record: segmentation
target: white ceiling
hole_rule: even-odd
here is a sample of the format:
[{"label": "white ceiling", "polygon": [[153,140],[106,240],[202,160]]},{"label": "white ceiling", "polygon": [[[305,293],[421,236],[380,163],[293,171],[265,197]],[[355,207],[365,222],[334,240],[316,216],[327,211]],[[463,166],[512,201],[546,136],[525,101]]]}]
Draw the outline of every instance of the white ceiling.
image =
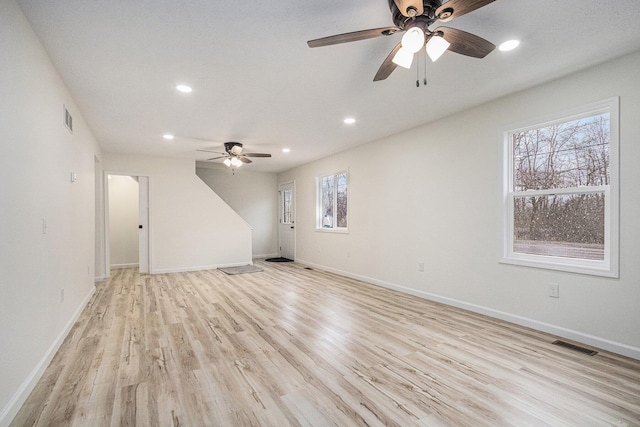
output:
[{"label": "white ceiling", "polygon": [[[221,149],[223,141],[239,141],[245,144],[245,151],[273,153],[273,159],[255,158],[251,170],[277,172],[398,132],[621,55],[640,50],[640,0],[500,0],[446,24],[478,35],[496,44],[511,38],[522,40],[518,50],[506,53],[496,50],[481,60],[447,52],[438,62],[427,64],[428,86],[416,88],[416,65],[410,70],[398,68],[386,81],[371,82],[378,68],[401,35],[311,49],[307,47],[306,40],[347,32],[392,25],[387,0],[255,0],[246,2],[211,0],[17,0],[72,94],[86,120],[105,151],[203,159],[209,157],[196,149]],[[178,83],[192,85],[192,94],[179,94],[173,87]],[[341,121],[348,116],[356,117],[356,124],[348,126]],[[173,141],[162,140],[164,132],[177,135]],[[293,150],[288,155],[280,152],[285,146]]]}]

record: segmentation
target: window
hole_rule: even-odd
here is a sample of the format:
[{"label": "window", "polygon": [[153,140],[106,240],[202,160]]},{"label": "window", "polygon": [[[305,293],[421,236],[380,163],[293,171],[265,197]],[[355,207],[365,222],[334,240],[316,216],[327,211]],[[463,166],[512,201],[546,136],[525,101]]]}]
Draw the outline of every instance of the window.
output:
[{"label": "window", "polygon": [[533,125],[524,126],[505,132],[506,160],[504,262],[544,268],[606,276],[617,277],[618,235],[617,158],[618,136],[618,98],[587,106],[564,116]]},{"label": "window", "polygon": [[348,172],[341,172],[331,175],[323,176],[318,178],[317,199],[317,210],[318,214],[317,223],[317,228],[323,230],[329,230],[346,231],[348,223]]},{"label": "window", "polygon": [[285,189],[282,193],[282,223],[287,224],[292,224],[293,219],[292,216],[292,189]]}]

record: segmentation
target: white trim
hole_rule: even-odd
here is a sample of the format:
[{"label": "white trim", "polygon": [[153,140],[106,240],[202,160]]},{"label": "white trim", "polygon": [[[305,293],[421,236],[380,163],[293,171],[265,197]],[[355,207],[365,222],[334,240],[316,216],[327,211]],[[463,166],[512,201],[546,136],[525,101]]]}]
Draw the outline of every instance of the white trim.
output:
[{"label": "white trim", "polygon": [[[619,97],[613,97],[604,100],[581,106],[562,112],[553,113],[540,118],[506,126],[502,129],[503,149],[503,182],[502,251],[497,262],[507,264],[615,278],[619,278],[619,116]],[[610,181],[608,186],[565,188],[543,190],[513,191],[513,148],[509,136],[514,133],[548,126],[559,123],[571,121],[609,112],[610,126],[609,160],[610,170]],[[573,194],[583,194],[586,193],[604,193],[605,201],[604,259],[600,261],[519,253],[513,252],[513,219],[514,215],[513,206],[515,197]]]},{"label": "white trim", "polygon": [[608,351],[638,360],[640,360],[640,348],[621,343],[582,332],[528,318],[521,316],[443,296],[368,277],[320,265],[297,258],[296,262],[304,265],[368,283],[425,299],[462,309],[526,327]]},{"label": "white trim", "polygon": [[9,425],[39,381],[58,350],[64,341],[68,334],[95,293],[95,286],[92,286],[88,294],[83,300],[70,319],[63,330],[54,341],[38,363],[17,390],[0,413],[0,426],[4,427]]},{"label": "white trim", "polygon": [[131,268],[138,267],[139,264],[137,263],[125,263],[121,264],[111,264],[110,268],[113,269]]},{"label": "white trim", "polygon": [[252,260],[259,259],[274,258],[279,256],[280,255],[276,252],[277,253],[265,254],[256,254],[252,255]]},{"label": "white trim", "polygon": [[349,232],[348,228],[316,228],[315,231],[317,232],[330,233],[349,234]]},{"label": "white trim", "polygon": [[150,274],[164,274],[186,272],[196,271],[211,270],[222,268],[244,266],[249,265],[253,265],[252,261],[247,262],[231,263],[222,264],[218,264],[205,266],[197,266],[183,267],[163,269],[159,269],[151,271]]},{"label": "white trim", "polygon": [[[336,172],[327,174],[323,174],[316,176],[316,224],[315,231],[349,234],[350,214],[349,203],[351,190],[350,177],[350,169],[347,167]],[[336,212],[334,214],[335,222],[337,225],[337,175],[346,174],[347,186],[347,213],[346,217],[347,223],[347,227],[340,227],[336,226],[329,228],[322,227],[322,187],[321,189],[322,178],[332,176],[334,177],[334,194],[333,207]]]}]

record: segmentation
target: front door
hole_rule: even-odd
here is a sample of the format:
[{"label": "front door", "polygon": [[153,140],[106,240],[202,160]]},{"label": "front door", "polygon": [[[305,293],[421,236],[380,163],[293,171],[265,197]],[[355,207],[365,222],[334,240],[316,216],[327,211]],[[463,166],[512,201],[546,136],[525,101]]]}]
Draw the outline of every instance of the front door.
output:
[{"label": "front door", "polygon": [[287,259],[295,260],[295,199],[294,182],[279,184],[279,238],[280,256]]}]

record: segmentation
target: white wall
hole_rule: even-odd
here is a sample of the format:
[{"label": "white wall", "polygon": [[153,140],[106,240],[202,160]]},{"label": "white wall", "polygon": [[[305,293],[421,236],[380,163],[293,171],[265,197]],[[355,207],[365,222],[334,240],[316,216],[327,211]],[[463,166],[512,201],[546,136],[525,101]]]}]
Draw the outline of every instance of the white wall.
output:
[{"label": "white wall", "polygon": [[[640,78],[640,54],[634,54],[381,140],[368,144],[278,175],[279,182],[295,179],[297,194],[297,259],[312,265],[492,315],[640,358],[640,225],[640,194],[638,187],[640,180]],[[620,224],[620,280],[500,264],[502,228],[502,130],[510,124],[558,112],[614,96],[620,96],[621,207]],[[350,170],[349,235],[315,232],[315,176],[346,169]],[[554,299],[547,296],[549,282],[559,283],[561,298]],[[426,262],[426,272],[418,272],[418,262]]]},{"label": "white wall", "polygon": [[105,153],[103,157],[103,169],[109,173],[142,176],[149,176],[150,201],[150,273],[196,270],[235,265],[245,265],[252,262],[251,249],[251,227],[200,179],[195,174],[195,161],[191,160]]},{"label": "white wall", "polygon": [[[69,93],[14,0],[2,0],[0,4],[0,180],[0,317],[0,425],[7,425],[31,390],[94,289],[94,190],[94,160],[100,149]],[[73,116],[74,134],[69,133],[63,124],[63,103]],[[77,173],[77,181],[72,183],[70,177],[71,172]],[[46,223],[46,234],[43,234],[43,219]],[[60,296],[64,288],[64,301]]]},{"label": "white wall", "polygon": [[110,175],[108,182],[109,208],[109,239],[110,263],[112,268],[137,266],[139,261],[139,188],[137,179],[131,176],[115,175]]},{"label": "white wall", "polygon": [[278,196],[277,175],[273,173],[252,172],[247,168],[241,168],[232,173],[228,167],[210,163],[198,162],[196,171],[198,176],[211,188],[253,228],[252,242],[252,253],[254,258],[276,256],[278,252],[278,236],[277,232],[278,216]]}]

